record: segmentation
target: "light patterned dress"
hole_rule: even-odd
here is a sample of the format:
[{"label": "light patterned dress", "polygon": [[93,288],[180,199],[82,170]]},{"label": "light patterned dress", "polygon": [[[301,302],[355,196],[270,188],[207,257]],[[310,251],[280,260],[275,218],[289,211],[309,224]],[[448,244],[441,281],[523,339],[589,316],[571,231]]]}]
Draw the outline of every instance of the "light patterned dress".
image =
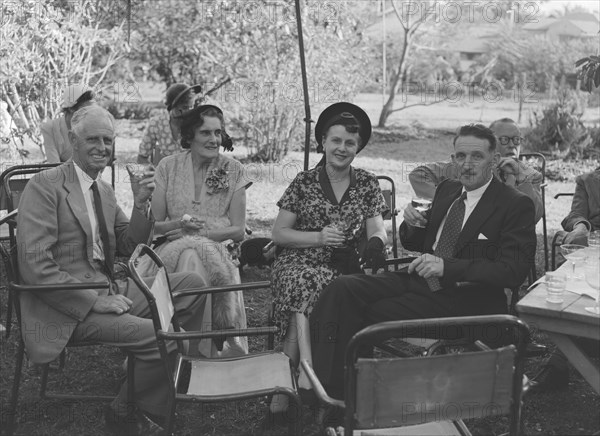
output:
[{"label": "light patterned dress", "polygon": [[[157,167],[155,175],[156,190],[153,196],[164,195],[167,208],[167,216],[169,220],[180,220],[185,213],[205,220],[207,228],[212,229],[230,226],[228,214],[232,199],[235,192],[244,186],[243,167],[241,163],[231,158],[221,155],[210,164],[207,173],[207,179],[203,185],[199,200],[195,200],[194,176],[191,152],[188,150],[163,159]],[[210,188],[211,181],[215,182],[220,186]]]},{"label": "light patterned dress", "polygon": [[152,164],[157,165],[164,157],[180,152],[182,149],[179,142],[174,139],[172,133],[170,125],[170,116],[168,111],[162,109],[150,117],[139,147],[139,155],[148,158],[152,155],[153,157]]},{"label": "light patterned dress", "polygon": [[[276,205],[281,209],[294,213],[296,217],[295,230],[311,232],[320,231],[327,226],[343,220],[345,227],[346,244],[356,249],[366,230],[366,220],[380,215],[389,210],[375,175],[360,169],[351,168],[351,179],[349,187],[338,204],[323,166],[298,174]],[[281,251],[274,263],[272,273],[272,291],[275,306],[274,320],[281,338],[285,337],[289,321],[289,317],[292,312],[301,313],[308,317],[322,290],[340,274],[333,266],[331,259],[333,248],[329,246],[322,247],[298,248],[287,247]]]},{"label": "light patterned dress", "polygon": [[[207,229],[217,229],[230,226],[229,211],[234,193],[244,187],[243,170],[242,164],[231,158],[220,155],[209,166],[206,178],[200,193],[199,200],[195,200],[194,174],[191,152],[188,150],[163,159],[156,168],[155,177],[156,188],[152,198],[162,198],[167,209],[166,214],[168,220],[179,220],[186,214],[203,220]],[[193,271],[203,276],[207,285],[217,286],[241,283],[239,273],[227,251],[219,246],[222,244],[200,237],[187,236],[158,246],[156,251],[165,261],[165,265],[177,265],[169,272]],[[216,294],[212,303],[212,313],[204,313],[204,319],[208,328],[212,324],[219,329],[247,327],[243,295],[241,291]],[[236,344],[247,354],[247,338],[232,338],[226,345]],[[183,254],[190,255],[190,250],[184,251],[185,248],[193,248],[196,252],[193,259],[184,259]],[[182,255],[179,260],[172,257]]]}]

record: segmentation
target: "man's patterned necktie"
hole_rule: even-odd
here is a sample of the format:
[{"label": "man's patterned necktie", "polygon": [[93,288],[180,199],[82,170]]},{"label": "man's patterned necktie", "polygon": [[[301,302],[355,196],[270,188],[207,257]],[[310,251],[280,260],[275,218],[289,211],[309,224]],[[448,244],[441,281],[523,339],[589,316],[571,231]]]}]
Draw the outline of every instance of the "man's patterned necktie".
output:
[{"label": "man's patterned necktie", "polygon": [[[459,198],[455,200],[450,209],[447,216],[437,244],[433,254],[441,259],[453,257],[456,244],[461,230],[465,212],[465,206],[466,192],[463,192]],[[442,289],[439,278],[433,277],[426,280],[432,292]]]}]

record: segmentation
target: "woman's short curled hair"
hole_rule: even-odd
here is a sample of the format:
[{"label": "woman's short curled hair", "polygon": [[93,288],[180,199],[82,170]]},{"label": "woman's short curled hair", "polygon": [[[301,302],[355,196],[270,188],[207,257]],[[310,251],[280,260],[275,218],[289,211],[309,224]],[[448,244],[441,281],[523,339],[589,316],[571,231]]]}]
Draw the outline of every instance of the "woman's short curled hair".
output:
[{"label": "woman's short curled hair", "polygon": [[196,130],[202,126],[206,117],[214,117],[220,119],[222,131],[224,128],[224,119],[222,113],[213,108],[209,108],[198,114],[184,118],[181,125],[180,130],[181,135],[180,142],[182,148],[189,149],[195,135]]}]

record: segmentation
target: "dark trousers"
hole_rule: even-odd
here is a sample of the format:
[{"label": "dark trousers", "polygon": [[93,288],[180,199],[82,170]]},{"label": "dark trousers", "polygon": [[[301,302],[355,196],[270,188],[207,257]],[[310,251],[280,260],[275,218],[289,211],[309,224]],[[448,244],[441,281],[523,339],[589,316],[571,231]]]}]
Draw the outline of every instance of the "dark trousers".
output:
[{"label": "dark trousers", "polygon": [[395,272],[388,272],[371,276],[359,274],[342,276],[333,281],[322,293],[312,312],[310,319],[311,339],[314,371],[332,396],[339,398],[343,397],[344,367],[344,358],[346,348],[352,336],[366,326],[385,321],[418,319],[503,313],[507,313],[506,298],[502,289],[481,289],[481,285],[444,289],[434,293],[430,291],[425,280],[415,275]]}]

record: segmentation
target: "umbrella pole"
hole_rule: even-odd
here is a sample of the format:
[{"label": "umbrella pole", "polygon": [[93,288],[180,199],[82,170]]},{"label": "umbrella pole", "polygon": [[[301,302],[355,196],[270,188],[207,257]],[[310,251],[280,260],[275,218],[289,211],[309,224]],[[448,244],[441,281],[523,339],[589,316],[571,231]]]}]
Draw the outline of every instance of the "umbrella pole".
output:
[{"label": "umbrella pole", "polygon": [[304,45],[303,39],[302,20],[300,4],[300,0],[295,0],[296,18],[298,34],[300,59],[305,109],[305,135],[304,158],[304,170],[308,170],[309,162],[310,145],[311,123],[312,122],[311,117],[307,78]]}]

